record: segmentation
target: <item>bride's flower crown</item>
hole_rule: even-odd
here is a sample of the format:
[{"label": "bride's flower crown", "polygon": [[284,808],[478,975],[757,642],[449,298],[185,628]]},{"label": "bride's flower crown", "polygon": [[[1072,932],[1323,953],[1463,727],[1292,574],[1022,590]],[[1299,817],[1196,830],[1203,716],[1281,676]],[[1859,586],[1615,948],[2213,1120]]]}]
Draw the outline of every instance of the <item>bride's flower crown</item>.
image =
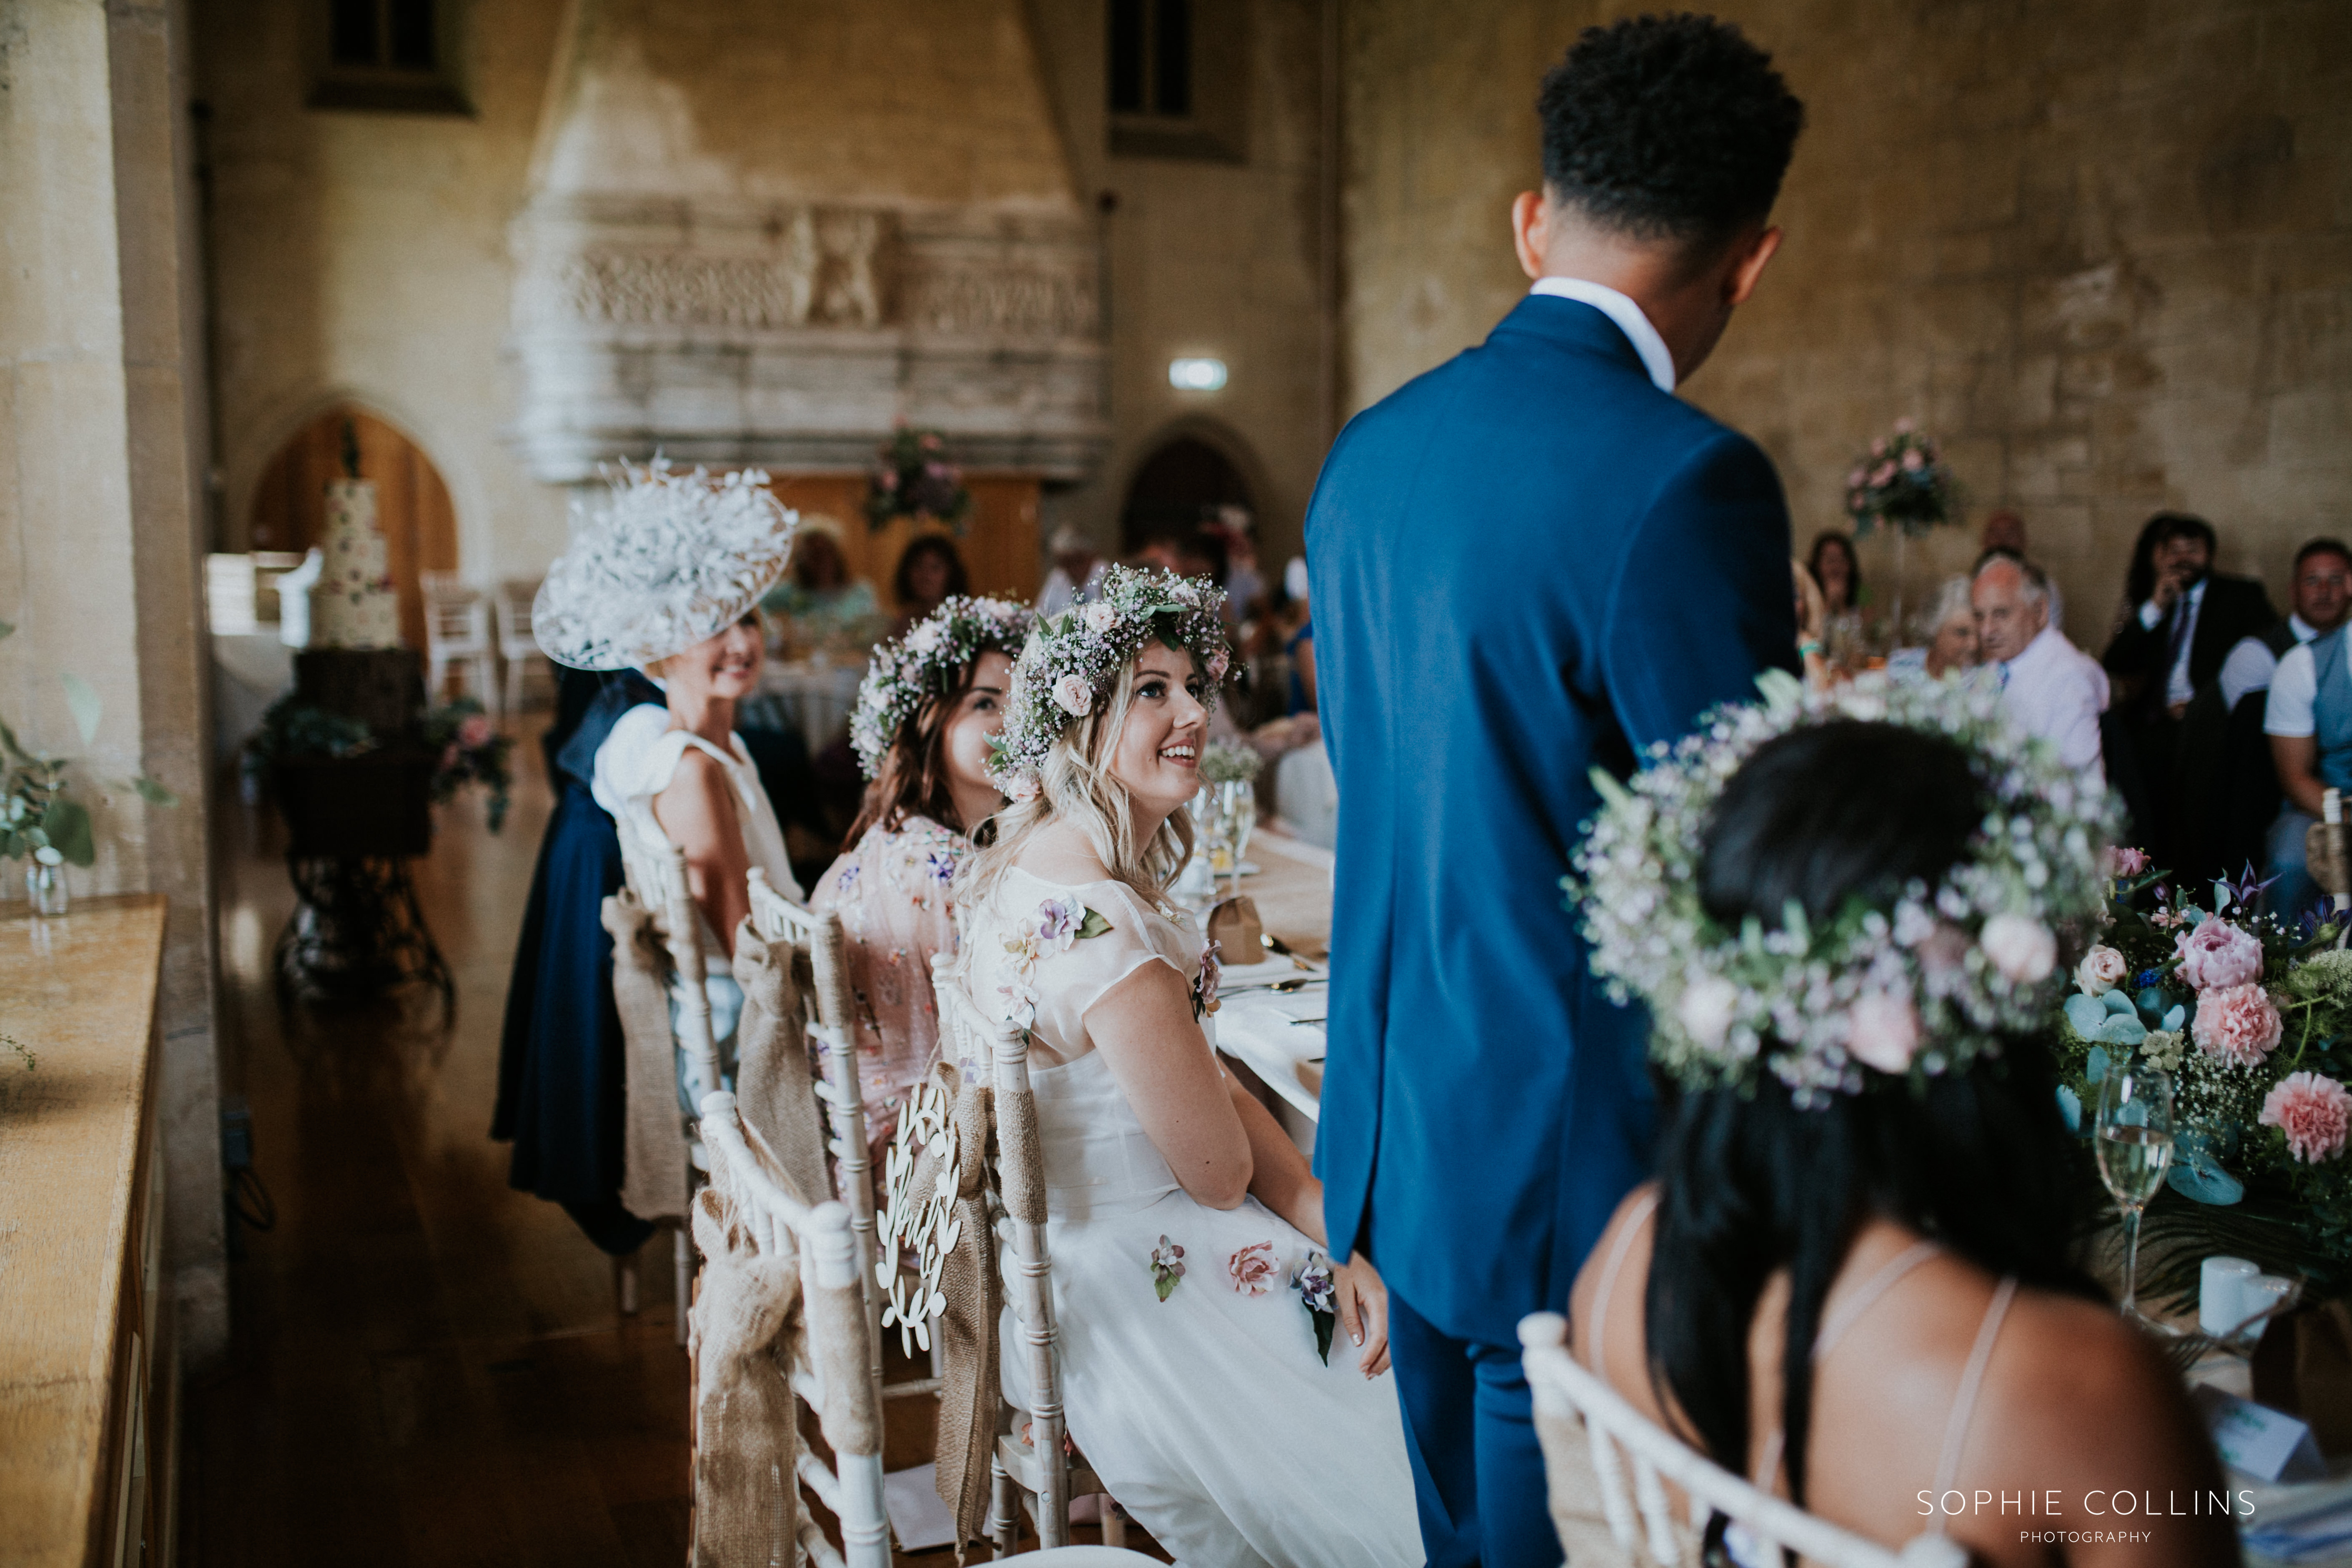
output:
[{"label": "bride's flower crown", "polygon": [[953,595],[900,638],[877,645],[850,720],[850,736],[866,778],[874,779],[903,726],[914,718],[928,697],[954,695],[954,685],[964,667],[989,650],[1017,657],[1034,618],[1029,607],[1008,599]]},{"label": "bride's flower crown", "polygon": [[[1763,702],[1719,707],[1678,744],[1652,748],[1649,765],[1626,785],[1595,772],[1605,802],[1563,883],[1594,947],[1592,966],[1619,1003],[1638,994],[1654,1014],[1650,1056],[1686,1087],[1746,1087],[1768,1071],[1791,1089],[1800,1106],[1825,1106],[1830,1094],[1956,1071],[1999,1051],[2001,1036],[2042,1030],[2067,977],[2059,965],[2059,931],[2097,919],[2115,815],[2105,792],[2088,788],[2043,743],[2011,730],[2000,715],[1997,690],[1979,681],[1899,681],[1874,673],[1824,693],[1811,693],[1777,670],[1759,679]],[[1885,721],[1943,736],[1965,750],[1989,805],[1963,858],[1934,886],[1914,878],[1884,908],[1858,898],[1818,928],[1792,902],[1778,931],[1750,917],[1738,931],[1722,927],[1703,908],[1697,879],[1708,823],[1728,781],[1765,742],[1802,727],[1843,720]]]},{"label": "bride's flower crown", "polygon": [[1186,578],[1160,570],[1114,565],[1108,571],[1097,597],[1036,624],[1015,666],[1006,719],[995,742],[992,769],[1000,787],[1016,800],[1037,795],[1045,761],[1058,738],[1108,694],[1123,669],[1154,640],[1199,658],[1212,684],[1204,702],[1213,709],[1216,685],[1223,679],[1230,659],[1221,614],[1225,594],[1206,576]]}]

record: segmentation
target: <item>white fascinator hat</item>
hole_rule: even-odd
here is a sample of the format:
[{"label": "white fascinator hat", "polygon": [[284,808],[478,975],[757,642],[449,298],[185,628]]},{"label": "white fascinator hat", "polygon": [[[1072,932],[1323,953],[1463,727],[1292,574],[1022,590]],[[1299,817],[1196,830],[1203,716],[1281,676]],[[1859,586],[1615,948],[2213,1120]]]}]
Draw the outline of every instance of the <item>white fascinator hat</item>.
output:
[{"label": "white fascinator hat", "polygon": [[700,468],[679,474],[659,457],[642,468],[624,461],[605,471],[612,493],[597,505],[574,502],[575,533],[571,547],[550,567],[533,605],[533,633],[541,649],[558,664],[590,671],[645,667],[705,641],[749,614],[784,572],[798,519],[767,488],[768,475],[748,468],[715,479]]}]

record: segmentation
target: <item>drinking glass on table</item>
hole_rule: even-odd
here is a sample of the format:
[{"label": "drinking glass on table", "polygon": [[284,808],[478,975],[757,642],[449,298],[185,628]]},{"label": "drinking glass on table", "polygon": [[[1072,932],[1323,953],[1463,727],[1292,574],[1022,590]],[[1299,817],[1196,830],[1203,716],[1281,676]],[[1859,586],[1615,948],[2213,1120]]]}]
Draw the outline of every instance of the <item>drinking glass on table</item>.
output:
[{"label": "drinking glass on table", "polygon": [[2159,1068],[2138,1060],[2111,1068],[2102,1082],[2095,1122],[2095,1146],[2100,1174],[2123,1214],[2126,1245],[2121,1310],[2126,1315],[2147,1322],[2136,1303],[2137,1253],[2142,1213],[2164,1183],[2174,1148],[2174,1094],[2171,1078]]}]

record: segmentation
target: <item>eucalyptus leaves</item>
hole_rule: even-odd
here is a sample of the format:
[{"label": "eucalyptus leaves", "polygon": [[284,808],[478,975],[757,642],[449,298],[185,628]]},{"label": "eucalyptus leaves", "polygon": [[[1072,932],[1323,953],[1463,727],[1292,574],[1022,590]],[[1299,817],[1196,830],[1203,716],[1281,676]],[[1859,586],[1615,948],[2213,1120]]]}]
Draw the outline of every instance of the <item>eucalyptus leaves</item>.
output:
[{"label": "eucalyptus leaves", "polygon": [[[72,797],[66,775],[75,760],[26,747],[6,721],[0,720],[0,858],[28,859],[44,866],[91,866],[97,857],[91,817],[86,806]],[[86,679],[68,671],[57,677],[84,747],[94,742],[103,711],[102,700]],[[109,786],[133,792],[151,805],[166,807],[177,805],[177,796],[164,785],[142,773]],[[0,622],[0,639],[12,635],[16,627]]]}]

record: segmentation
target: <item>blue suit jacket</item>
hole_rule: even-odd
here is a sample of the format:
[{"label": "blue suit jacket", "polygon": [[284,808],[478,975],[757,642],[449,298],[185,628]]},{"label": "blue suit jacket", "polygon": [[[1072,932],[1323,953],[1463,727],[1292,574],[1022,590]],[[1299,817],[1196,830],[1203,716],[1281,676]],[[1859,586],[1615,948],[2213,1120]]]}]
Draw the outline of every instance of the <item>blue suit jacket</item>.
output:
[{"label": "blue suit jacket", "polygon": [[1349,422],[1327,460],[1307,521],[1320,709],[1339,797],[1329,1042],[1317,1155],[1333,1255],[1361,1246],[1416,1311],[1450,1335],[1510,1345],[1523,1313],[1562,1307],[1580,1263],[1651,1158],[1654,1107],[1644,1067],[1645,1015],[1606,1001],[1558,884],[1597,802],[1590,767],[1629,773],[1638,749],[1684,734],[1707,707],[1750,696],[1764,667],[1795,668],[1789,515],[1774,468],[1754,443],[1654,385],[1621,329],[1590,305],[1530,295],[1478,346],[1417,379]]}]

